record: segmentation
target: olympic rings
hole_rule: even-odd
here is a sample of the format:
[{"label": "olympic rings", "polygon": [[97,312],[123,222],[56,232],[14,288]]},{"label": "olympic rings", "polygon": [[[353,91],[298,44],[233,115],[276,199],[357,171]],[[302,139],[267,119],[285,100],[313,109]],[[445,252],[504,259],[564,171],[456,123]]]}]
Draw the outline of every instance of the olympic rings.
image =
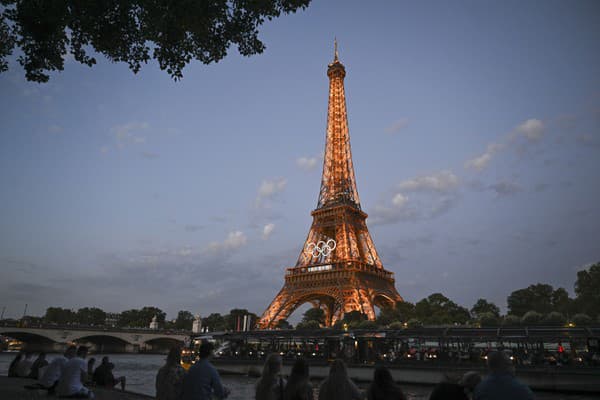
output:
[{"label": "olympic rings", "polygon": [[331,253],[335,249],[337,245],[335,240],[330,239],[326,242],[321,240],[316,243],[312,242],[308,243],[306,246],[305,252],[311,255],[315,258],[319,257],[321,255],[327,258]]}]

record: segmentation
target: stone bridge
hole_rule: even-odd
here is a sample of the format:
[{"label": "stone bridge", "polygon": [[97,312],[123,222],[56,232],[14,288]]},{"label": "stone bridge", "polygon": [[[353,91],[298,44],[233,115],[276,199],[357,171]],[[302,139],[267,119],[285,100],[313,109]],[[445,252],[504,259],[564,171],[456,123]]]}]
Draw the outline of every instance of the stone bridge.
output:
[{"label": "stone bridge", "polygon": [[182,345],[189,340],[190,333],[142,329],[127,329],[92,327],[46,326],[35,327],[0,326],[0,334],[24,342],[27,348],[33,351],[62,352],[67,346],[72,344],[89,346],[96,352],[106,353],[117,352],[164,352],[174,345]]}]

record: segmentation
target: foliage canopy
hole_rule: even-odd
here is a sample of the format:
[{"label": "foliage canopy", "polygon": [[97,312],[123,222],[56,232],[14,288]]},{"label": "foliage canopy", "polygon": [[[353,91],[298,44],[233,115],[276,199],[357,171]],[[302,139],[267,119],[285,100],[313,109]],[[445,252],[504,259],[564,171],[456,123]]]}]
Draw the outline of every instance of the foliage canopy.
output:
[{"label": "foliage canopy", "polygon": [[194,59],[206,64],[217,62],[225,57],[230,46],[236,45],[240,54],[246,56],[262,53],[266,47],[258,37],[258,28],[265,20],[306,8],[311,0],[184,0],[180,1],[158,0],[116,0],[94,1],[70,0],[0,0],[4,8],[0,16],[0,73],[8,69],[7,59],[16,47],[22,51],[17,61],[24,67],[27,80],[47,83],[50,71],[63,71],[66,54],[71,54],[76,61],[89,66],[97,63],[93,52],[100,53],[113,62],[125,62],[135,74],[152,58],[158,61],[159,66],[175,79],[182,79],[184,67]]}]

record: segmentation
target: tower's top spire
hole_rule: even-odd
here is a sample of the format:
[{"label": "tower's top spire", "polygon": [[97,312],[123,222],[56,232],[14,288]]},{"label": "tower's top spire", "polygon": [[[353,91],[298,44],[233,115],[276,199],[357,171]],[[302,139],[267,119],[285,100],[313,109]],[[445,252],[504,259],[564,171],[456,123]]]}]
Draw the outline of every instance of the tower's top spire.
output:
[{"label": "tower's top spire", "polygon": [[334,37],[334,62],[339,62],[338,55],[338,50],[337,39],[338,38]]},{"label": "tower's top spire", "polygon": [[350,145],[344,85],[344,78],[346,74],[344,65],[338,60],[337,39],[334,39],[334,61],[328,65],[327,74],[329,78],[329,97],[325,150],[321,188],[317,208],[342,204],[349,205],[360,210],[360,203],[356,185]]},{"label": "tower's top spire", "polygon": [[341,74],[342,78],[345,76],[345,69],[343,64],[339,61],[338,46],[337,37],[334,37],[334,59],[328,66],[328,75],[333,72],[336,74]]}]

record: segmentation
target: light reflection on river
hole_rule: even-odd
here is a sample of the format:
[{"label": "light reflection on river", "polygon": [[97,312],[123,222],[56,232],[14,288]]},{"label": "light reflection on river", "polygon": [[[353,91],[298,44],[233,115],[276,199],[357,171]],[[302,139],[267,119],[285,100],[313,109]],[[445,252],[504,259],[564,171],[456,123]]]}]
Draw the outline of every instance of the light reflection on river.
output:
[{"label": "light reflection on river", "polygon": [[[115,365],[114,376],[127,376],[127,390],[153,396],[155,392],[155,378],[158,370],[165,362],[165,355],[138,354],[108,354],[111,360]],[[251,400],[254,396],[254,385],[256,378],[237,376],[222,376],[223,383],[232,390],[228,400]],[[428,398],[431,390],[430,386],[410,385],[401,385],[409,400],[424,400]],[[595,396],[571,395],[536,392],[536,398],[540,400],[590,400],[596,398]],[[0,353],[0,375],[7,376],[8,366],[17,353]],[[105,354],[93,354],[98,363]],[[51,360],[55,355],[49,355],[47,359]],[[318,386],[319,381],[314,381],[313,385]]]}]

